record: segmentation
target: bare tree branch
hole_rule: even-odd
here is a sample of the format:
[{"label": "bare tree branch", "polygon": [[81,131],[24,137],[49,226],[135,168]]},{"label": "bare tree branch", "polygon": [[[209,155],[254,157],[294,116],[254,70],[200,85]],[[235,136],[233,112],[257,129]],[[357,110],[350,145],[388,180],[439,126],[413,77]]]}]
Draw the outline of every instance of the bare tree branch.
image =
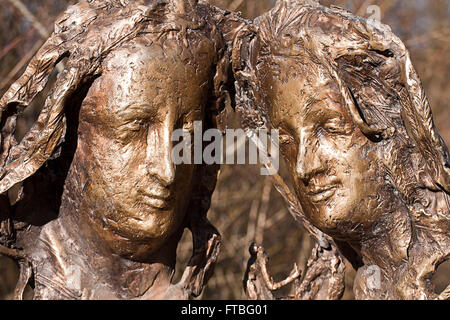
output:
[{"label": "bare tree branch", "polygon": [[21,0],[6,0],[8,1],[21,12],[21,13],[32,25],[44,40],[45,39],[51,34],[49,32],[38,20],[28,9],[23,3]]}]

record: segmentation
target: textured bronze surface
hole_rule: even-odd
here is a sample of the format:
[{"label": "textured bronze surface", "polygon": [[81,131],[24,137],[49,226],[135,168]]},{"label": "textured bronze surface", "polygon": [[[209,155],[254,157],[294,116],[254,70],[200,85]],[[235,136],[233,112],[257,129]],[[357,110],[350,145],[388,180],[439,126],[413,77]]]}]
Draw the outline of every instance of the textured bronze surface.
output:
[{"label": "textured bronze surface", "polygon": [[333,247],[323,248],[318,242],[312,252],[306,266],[306,271],[303,275],[296,264],[290,274],[285,280],[275,283],[269,273],[267,266],[269,258],[263,247],[256,244],[252,244],[249,249],[251,257],[249,261],[244,279],[244,287],[247,297],[251,300],[274,300],[275,298],[272,292],[294,282],[294,294],[286,299],[293,300],[337,300],[341,299],[345,288],[345,268],[340,256]]},{"label": "textured bronze surface", "polygon": [[[19,261],[20,275],[14,297],[20,300],[29,281],[34,285],[35,299],[184,299],[199,296],[213,269],[220,248],[220,235],[206,218],[219,170],[218,166],[182,165],[174,167],[171,160],[172,132],[177,129],[193,130],[193,121],[203,121],[203,130],[219,126],[227,89],[236,80],[236,107],[242,116],[244,128],[280,129],[280,150],[289,167],[290,178],[273,175],[274,186],[282,194],[293,217],[308,231],[317,243],[303,273],[296,266],[286,280],[275,283],[267,270],[268,256],[262,247],[253,243],[244,285],[249,299],[274,299],[273,291],[294,281],[294,299],[340,299],[344,291],[344,256],[358,271],[353,288],[357,299],[449,299],[450,288],[435,294],[430,280],[438,265],[450,257],[450,159],[448,150],[434,126],[430,107],[405,45],[384,25],[374,20],[365,20],[337,7],[326,8],[313,0],[279,0],[273,10],[251,22],[211,6],[205,0],[84,0],[71,7],[57,20],[54,32],[32,60],[26,70],[0,100],[1,121],[0,184],[0,253]],[[36,123],[20,142],[15,139],[16,119],[46,85],[55,66],[62,61],[64,65]],[[193,236],[193,253],[179,283],[173,284],[177,245],[185,228],[189,228]],[[291,191],[287,181],[291,179],[295,191]]]},{"label": "textured bronze surface", "polygon": [[327,8],[312,0],[285,0],[278,2],[271,11],[257,19],[237,35],[233,55],[233,64],[237,79],[238,109],[243,115],[245,127],[264,127],[280,129],[280,150],[288,165],[301,212],[308,222],[333,238],[332,247],[338,247],[358,270],[353,289],[357,299],[448,299],[448,289],[441,294],[434,292],[430,281],[438,265],[450,257],[450,160],[448,149],[435,128],[430,107],[418,76],[412,65],[407,49],[388,27],[375,20],[366,20],[336,7]]},{"label": "textured bronze surface", "polygon": [[[242,23],[238,18],[205,4],[192,0],[114,1],[81,1],[68,9],[56,22],[55,31],[31,61],[23,76],[17,80],[0,100],[2,139],[0,192],[2,196],[1,252],[21,261],[21,274],[15,296],[20,299],[28,279],[33,278],[35,299],[185,299],[200,294],[211,273],[220,245],[220,236],[206,218],[217,177],[218,166],[194,165],[174,166],[171,157],[173,129],[193,130],[193,121],[203,121],[204,130],[216,126],[216,117],[222,109],[229,70],[227,40]],[[64,57],[64,65],[37,121],[22,141],[15,141],[14,134],[17,116],[45,86],[54,67]],[[178,240],[186,227],[193,233],[194,252],[180,282],[172,285]],[[5,193],[20,182],[22,188],[10,206]]]}]

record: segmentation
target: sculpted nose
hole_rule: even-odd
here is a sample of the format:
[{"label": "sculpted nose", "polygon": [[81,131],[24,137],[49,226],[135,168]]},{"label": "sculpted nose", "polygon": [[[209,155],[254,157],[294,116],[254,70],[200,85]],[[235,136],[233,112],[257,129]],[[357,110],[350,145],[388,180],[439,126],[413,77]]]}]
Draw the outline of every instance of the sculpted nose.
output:
[{"label": "sculpted nose", "polygon": [[301,180],[306,186],[315,175],[325,170],[324,169],[322,162],[320,159],[319,150],[315,146],[316,142],[311,140],[315,139],[315,138],[304,133],[303,132],[300,136],[299,150],[297,155],[296,168],[297,177]]},{"label": "sculpted nose", "polygon": [[149,175],[153,178],[157,179],[160,183],[166,187],[170,186],[175,181],[175,167],[171,157],[172,142],[171,137],[172,130],[168,119],[164,124],[154,129],[149,129],[147,141],[147,150],[146,154],[147,160],[147,168]]}]

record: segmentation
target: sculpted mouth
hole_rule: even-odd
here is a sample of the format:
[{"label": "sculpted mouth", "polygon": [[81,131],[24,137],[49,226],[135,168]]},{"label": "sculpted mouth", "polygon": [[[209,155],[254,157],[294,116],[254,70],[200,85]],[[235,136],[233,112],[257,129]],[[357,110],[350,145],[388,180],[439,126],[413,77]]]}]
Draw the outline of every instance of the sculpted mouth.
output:
[{"label": "sculpted mouth", "polygon": [[143,202],[151,207],[155,208],[156,209],[169,209],[171,206],[173,201],[172,200],[170,193],[165,193],[164,195],[160,194],[156,195],[157,194],[146,193],[143,198]]},{"label": "sculpted mouth", "polygon": [[338,188],[337,184],[333,185],[321,186],[314,186],[310,188],[309,189],[307,193],[310,199],[313,203],[317,203],[325,201],[332,197],[336,192]]},{"label": "sculpted mouth", "polygon": [[167,200],[161,199],[154,197],[146,197],[145,201],[144,202],[148,205],[154,208],[159,209],[168,209],[170,206],[170,202]]}]

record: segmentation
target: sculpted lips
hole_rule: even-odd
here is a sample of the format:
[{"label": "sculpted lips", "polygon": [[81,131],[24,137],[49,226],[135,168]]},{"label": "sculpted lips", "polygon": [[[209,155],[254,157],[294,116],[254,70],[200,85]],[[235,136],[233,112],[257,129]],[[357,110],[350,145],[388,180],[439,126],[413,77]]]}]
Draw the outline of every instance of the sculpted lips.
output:
[{"label": "sculpted lips", "polygon": [[157,209],[168,209],[170,204],[168,200],[166,199],[159,198],[155,196],[147,196],[144,201],[147,204]]},{"label": "sculpted lips", "polygon": [[336,192],[339,186],[339,181],[334,180],[327,183],[323,183],[319,185],[314,183],[310,183],[307,188],[307,193],[310,199],[313,203],[317,203],[325,201],[332,197]]},{"label": "sculpted lips", "polygon": [[148,205],[156,209],[169,209],[170,206],[172,202],[171,199],[171,194],[169,190],[165,189],[158,192],[147,192],[143,193],[143,202]]}]

